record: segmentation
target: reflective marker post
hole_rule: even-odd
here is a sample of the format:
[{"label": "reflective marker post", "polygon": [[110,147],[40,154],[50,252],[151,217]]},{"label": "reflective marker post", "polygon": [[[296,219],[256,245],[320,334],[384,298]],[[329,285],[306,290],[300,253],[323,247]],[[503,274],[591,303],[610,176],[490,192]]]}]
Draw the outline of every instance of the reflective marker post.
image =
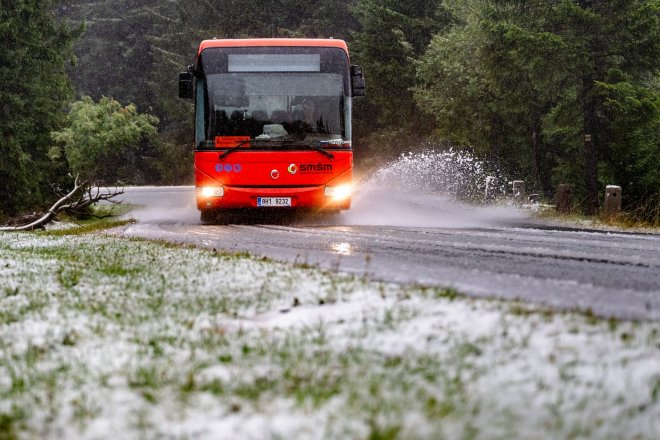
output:
[{"label": "reflective marker post", "polygon": [[559,184],[555,197],[555,201],[556,209],[557,213],[562,214],[569,214],[572,212],[573,198],[573,186],[566,184]]},{"label": "reflective marker post", "polygon": [[498,179],[493,176],[487,176],[486,181],[485,198],[486,202],[491,202],[495,201],[498,189]]},{"label": "reflective marker post", "polygon": [[525,186],[525,182],[521,180],[513,181],[512,185],[514,202],[517,204],[522,204],[525,202],[526,194]]},{"label": "reflective marker post", "polygon": [[621,209],[621,186],[609,185],[606,188],[605,202],[604,207],[603,214],[605,218],[609,219],[617,217],[620,213]]}]

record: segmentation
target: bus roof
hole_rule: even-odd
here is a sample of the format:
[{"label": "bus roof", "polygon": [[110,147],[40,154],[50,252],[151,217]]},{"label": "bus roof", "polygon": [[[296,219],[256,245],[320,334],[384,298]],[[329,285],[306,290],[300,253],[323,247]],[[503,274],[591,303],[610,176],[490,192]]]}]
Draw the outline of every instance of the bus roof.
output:
[{"label": "bus roof", "polygon": [[285,38],[262,38],[258,39],[215,39],[202,41],[199,47],[198,55],[206,48],[219,47],[246,47],[291,46],[314,47],[336,47],[344,50],[348,55],[348,48],[345,41],[337,39],[307,39]]}]

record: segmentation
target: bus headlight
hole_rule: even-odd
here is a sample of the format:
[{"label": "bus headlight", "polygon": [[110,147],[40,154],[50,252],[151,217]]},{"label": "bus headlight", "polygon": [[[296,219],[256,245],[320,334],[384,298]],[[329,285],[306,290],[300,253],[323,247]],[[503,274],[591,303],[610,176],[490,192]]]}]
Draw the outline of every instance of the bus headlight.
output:
[{"label": "bus headlight", "polygon": [[225,196],[224,195],[224,188],[221,186],[208,186],[204,187],[201,187],[199,191],[200,196],[204,198],[221,197]]},{"label": "bus headlight", "polygon": [[333,186],[325,186],[325,196],[337,201],[346,199],[350,197],[352,193],[352,186],[349,184],[343,184],[345,185]]}]

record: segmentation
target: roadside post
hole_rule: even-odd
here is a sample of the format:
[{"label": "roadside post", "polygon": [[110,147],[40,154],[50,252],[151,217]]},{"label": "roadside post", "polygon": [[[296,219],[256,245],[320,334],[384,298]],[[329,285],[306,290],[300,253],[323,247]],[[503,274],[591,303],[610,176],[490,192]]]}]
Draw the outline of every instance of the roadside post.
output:
[{"label": "roadside post", "polygon": [[526,197],[525,182],[521,180],[515,180],[512,185],[514,202],[517,204],[524,204]]},{"label": "roadside post", "polygon": [[603,214],[605,218],[610,219],[617,217],[620,213],[621,209],[621,187],[614,185],[608,185],[606,188],[605,202],[604,207]]},{"label": "roadside post", "polygon": [[498,183],[498,179],[493,176],[487,176],[486,181],[485,198],[486,202],[493,202],[496,198],[497,189]]},{"label": "roadside post", "polygon": [[573,186],[566,184],[559,184],[555,197],[555,201],[556,209],[557,213],[562,214],[570,214],[572,210],[573,200]]}]

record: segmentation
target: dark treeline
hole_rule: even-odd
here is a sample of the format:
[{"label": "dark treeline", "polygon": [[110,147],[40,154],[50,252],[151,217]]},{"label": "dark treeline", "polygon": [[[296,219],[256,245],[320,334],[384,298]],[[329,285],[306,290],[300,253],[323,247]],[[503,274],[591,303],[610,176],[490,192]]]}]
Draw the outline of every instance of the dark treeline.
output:
[{"label": "dark treeline", "polygon": [[3,1],[0,19],[1,103],[0,182],[4,188],[0,216],[26,209],[48,197],[47,185],[66,172],[66,161],[53,162],[47,153],[54,145],[50,133],[67,125],[65,110],[73,99],[108,97],[158,117],[158,133],[147,136],[123,159],[132,166],[109,166],[119,172],[107,177],[129,183],[184,183],[191,178],[192,105],[177,98],[176,76],[193,60],[199,40],[210,38],[283,37],[330,37],[347,39],[355,62],[364,66],[369,95],[356,103],[356,156],[370,163],[424,145],[426,140],[466,148],[493,159],[548,196],[558,183],[573,183],[587,213],[596,212],[605,184],[623,185],[626,207],[648,218],[659,217],[660,203],[660,0],[533,0],[275,0],[250,2],[230,0],[184,1],[131,0]]},{"label": "dark treeline", "polygon": [[50,131],[64,123],[64,107],[74,96],[64,67],[73,56],[69,44],[81,32],[56,21],[53,13],[54,1],[31,2],[2,0],[0,6],[0,127],[0,216],[27,209],[47,196],[49,183],[58,183],[60,173],[67,171],[50,165],[47,155],[51,143]]}]

